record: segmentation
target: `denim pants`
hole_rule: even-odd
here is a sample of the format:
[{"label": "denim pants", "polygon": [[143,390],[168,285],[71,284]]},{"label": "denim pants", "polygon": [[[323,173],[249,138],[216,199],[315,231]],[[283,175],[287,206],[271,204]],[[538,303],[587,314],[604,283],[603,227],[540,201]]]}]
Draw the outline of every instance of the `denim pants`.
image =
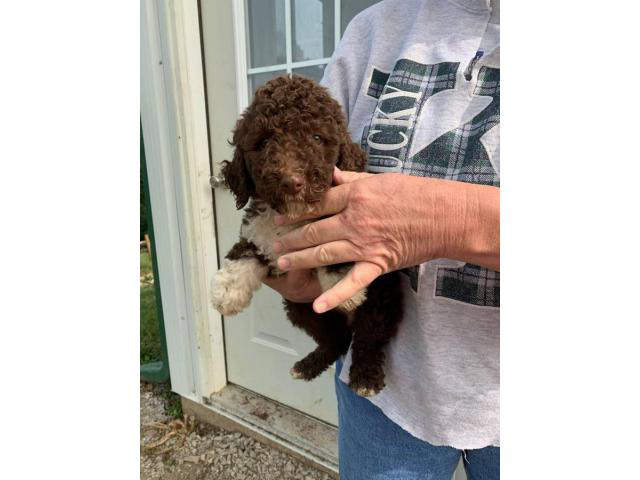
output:
[{"label": "denim pants", "polygon": [[462,454],[467,480],[490,480],[499,479],[499,447],[491,447],[464,451],[446,446],[434,446],[411,435],[385,416],[382,411],[368,400],[357,395],[344,383],[338,377],[343,362],[337,361],[335,381],[338,404],[339,426],[339,471],[341,480],[415,480],[419,479],[440,480],[450,480]]}]

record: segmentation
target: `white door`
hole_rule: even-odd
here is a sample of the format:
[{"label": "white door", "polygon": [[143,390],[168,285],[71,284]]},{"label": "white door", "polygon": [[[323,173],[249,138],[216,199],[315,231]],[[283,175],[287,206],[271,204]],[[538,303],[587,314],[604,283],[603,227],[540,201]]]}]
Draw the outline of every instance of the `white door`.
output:
[{"label": "white door", "polygon": [[[295,73],[319,80],[347,22],[358,12],[377,2],[372,0],[202,0],[201,8],[209,125],[214,172],[218,174],[220,161],[231,158],[231,151],[227,143],[238,115],[248,104],[256,88],[275,76],[286,73]],[[257,293],[250,308],[237,316],[224,319],[227,378],[232,382],[330,423],[337,424],[337,412],[333,380],[334,368],[311,382],[290,379],[289,370],[294,363],[315,348],[315,344],[303,331],[291,327],[283,311],[281,297],[264,285]],[[231,194],[225,190],[215,190],[215,204],[218,251],[224,256],[237,240],[242,212],[237,212]]]}]

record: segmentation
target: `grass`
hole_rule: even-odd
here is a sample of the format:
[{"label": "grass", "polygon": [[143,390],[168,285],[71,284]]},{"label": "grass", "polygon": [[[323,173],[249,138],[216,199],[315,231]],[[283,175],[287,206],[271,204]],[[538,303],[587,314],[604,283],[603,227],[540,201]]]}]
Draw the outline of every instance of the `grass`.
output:
[{"label": "grass", "polygon": [[[160,343],[156,313],[156,306],[155,289],[153,284],[140,286],[140,364],[158,361],[162,359],[161,347]],[[168,382],[158,386],[160,394],[164,401],[165,412],[170,416],[177,419],[181,419],[183,415],[181,404],[180,396],[172,392]],[[140,252],[140,277],[152,274],[152,265],[150,255],[145,251]]]},{"label": "grass", "polygon": [[[156,314],[156,302],[154,284],[146,285],[140,287],[140,364],[161,360],[161,351]],[[152,272],[151,260],[148,252],[141,252],[140,257],[140,276],[146,275]]]},{"label": "grass", "polygon": [[140,256],[140,276],[141,276],[152,273],[152,267],[151,258],[148,252],[146,251],[141,251]]},{"label": "grass", "polygon": [[155,293],[153,285],[140,287],[140,363],[142,364],[161,360],[161,348],[158,334],[158,330],[155,307]]}]

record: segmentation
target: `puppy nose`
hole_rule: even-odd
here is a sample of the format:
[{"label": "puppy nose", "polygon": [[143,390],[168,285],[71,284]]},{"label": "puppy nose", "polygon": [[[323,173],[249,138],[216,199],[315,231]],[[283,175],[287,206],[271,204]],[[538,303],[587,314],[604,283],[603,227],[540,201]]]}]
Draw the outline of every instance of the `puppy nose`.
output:
[{"label": "puppy nose", "polygon": [[280,185],[281,189],[287,193],[294,195],[300,192],[304,185],[303,179],[299,176],[295,175],[285,175],[282,179]]}]

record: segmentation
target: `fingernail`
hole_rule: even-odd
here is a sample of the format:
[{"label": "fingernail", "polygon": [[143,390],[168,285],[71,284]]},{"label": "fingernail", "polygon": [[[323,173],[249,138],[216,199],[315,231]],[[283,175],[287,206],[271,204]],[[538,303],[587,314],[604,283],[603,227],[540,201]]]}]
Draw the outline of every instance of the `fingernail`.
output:
[{"label": "fingernail", "polygon": [[318,313],[323,313],[325,312],[327,308],[327,304],[324,302],[319,302],[315,304],[314,308],[317,314]]},{"label": "fingernail", "polygon": [[275,242],[273,245],[273,249],[274,253],[278,253],[282,252],[283,248],[283,246],[281,242]]},{"label": "fingernail", "polygon": [[274,218],[274,223],[277,225],[283,225],[285,222],[285,216],[283,215],[276,215]]},{"label": "fingernail", "polygon": [[280,258],[278,261],[278,267],[282,270],[288,269],[290,265],[290,261],[286,258]]}]

